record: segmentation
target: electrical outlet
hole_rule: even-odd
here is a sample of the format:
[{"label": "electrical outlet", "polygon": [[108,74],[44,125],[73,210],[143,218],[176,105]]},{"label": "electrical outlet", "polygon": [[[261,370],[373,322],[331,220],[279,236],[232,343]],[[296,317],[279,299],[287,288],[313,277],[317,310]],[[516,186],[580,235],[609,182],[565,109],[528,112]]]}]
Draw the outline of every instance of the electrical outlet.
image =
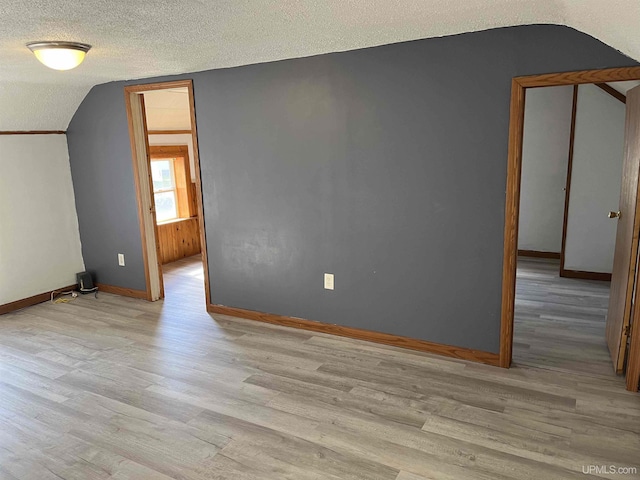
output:
[{"label": "electrical outlet", "polygon": [[124,254],[119,253],[118,256],[118,262],[119,266],[125,266],[125,261]]},{"label": "electrical outlet", "polygon": [[334,274],[329,273],[325,273],[324,276],[324,288],[330,290],[334,290]]}]

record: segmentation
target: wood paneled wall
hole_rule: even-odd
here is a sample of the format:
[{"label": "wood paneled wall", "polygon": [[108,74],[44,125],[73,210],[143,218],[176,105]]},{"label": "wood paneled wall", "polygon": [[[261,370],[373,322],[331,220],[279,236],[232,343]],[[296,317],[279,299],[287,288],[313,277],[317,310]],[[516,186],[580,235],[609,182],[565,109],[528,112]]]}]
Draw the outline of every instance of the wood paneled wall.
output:
[{"label": "wood paneled wall", "polygon": [[161,254],[161,263],[164,264],[186,257],[197,254],[201,252],[200,235],[198,221],[198,217],[191,217],[157,225],[160,244]]},{"label": "wood paneled wall", "polygon": [[196,216],[197,217],[198,208],[197,201],[197,190],[196,183],[194,182],[189,182],[189,186],[188,187],[190,191],[189,194],[189,199],[190,211],[192,212],[192,216]]}]

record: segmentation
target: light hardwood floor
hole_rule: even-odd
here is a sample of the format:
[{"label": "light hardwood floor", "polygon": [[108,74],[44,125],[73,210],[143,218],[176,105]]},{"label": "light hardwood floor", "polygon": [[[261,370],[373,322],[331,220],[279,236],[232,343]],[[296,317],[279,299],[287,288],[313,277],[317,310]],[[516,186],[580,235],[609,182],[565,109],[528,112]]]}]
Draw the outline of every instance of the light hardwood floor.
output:
[{"label": "light hardwood floor", "polygon": [[[572,356],[553,364],[547,359],[558,355],[561,338],[552,334],[551,355],[544,357],[545,325],[531,309],[538,283],[544,296],[554,291],[543,281],[530,278],[525,297],[518,304],[516,366],[508,370],[353,340],[205,313],[200,268],[188,259],[165,266],[166,301],[153,303],[107,294],[82,297],[68,304],[43,304],[0,317],[0,479],[286,479],[296,480],[317,479],[554,479],[599,477],[581,473],[590,465],[640,466],[640,397],[624,390],[623,380],[610,373],[583,368]],[[584,308],[582,289],[565,288],[563,296],[575,296],[577,308]],[[600,475],[606,478],[640,478],[636,475]],[[562,310],[560,321],[575,314]],[[580,350],[568,341],[573,356]],[[583,356],[590,357],[593,349],[586,348]],[[573,327],[561,329],[566,337]]]},{"label": "light hardwood floor", "polygon": [[514,362],[520,365],[526,365],[563,371],[603,375],[609,377],[613,375],[613,368],[605,338],[605,322],[608,306],[610,282],[564,278],[559,277],[559,261],[519,257],[516,288],[516,307],[514,327]]}]

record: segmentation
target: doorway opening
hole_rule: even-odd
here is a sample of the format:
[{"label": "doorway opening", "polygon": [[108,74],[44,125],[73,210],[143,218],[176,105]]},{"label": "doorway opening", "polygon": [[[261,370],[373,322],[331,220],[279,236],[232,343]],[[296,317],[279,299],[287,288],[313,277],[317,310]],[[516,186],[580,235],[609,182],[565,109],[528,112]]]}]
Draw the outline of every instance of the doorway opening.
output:
[{"label": "doorway opening", "polygon": [[617,218],[607,218],[607,212],[618,210],[622,173],[626,92],[640,82],[607,83],[530,88],[526,92],[522,160],[514,337],[514,362],[518,364],[591,375],[612,375],[611,362],[605,339],[605,321],[609,300],[609,292],[616,238]]},{"label": "doorway opening", "polygon": [[[522,321],[521,330],[516,336],[519,360],[541,362],[550,361],[549,368],[588,369],[621,373],[626,361],[627,389],[637,391],[640,372],[640,340],[631,332],[638,312],[633,308],[640,221],[638,156],[634,151],[640,143],[640,87],[630,88],[624,121],[624,154],[620,165],[590,165],[589,152],[604,145],[589,145],[591,135],[583,131],[593,117],[576,110],[576,102],[581,90],[583,111],[589,104],[589,97],[595,95],[625,95],[612,91],[611,82],[624,82],[640,79],[640,67],[531,76],[513,78],[512,87],[504,245],[502,321],[500,363],[505,368],[511,364],[514,346],[514,318]],[[570,127],[572,142],[568,142],[568,162],[580,148],[580,159],[577,165],[566,165],[565,192],[560,193],[553,187],[542,185],[540,194],[547,200],[554,195],[564,196],[561,248],[558,252],[558,232],[556,228],[553,248],[528,249],[526,236],[540,232],[530,224],[532,218],[521,204],[531,197],[530,185],[523,185],[523,176],[532,172],[522,165],[528,142],[534,135],[525,132],[525,95],[532,104],[538,92],[550,95],[552,90],[538,87],[567,87],[563,93],[565,100],[570,96],[572,103]],[[600,191],[588,190],[589,178],[600,167],[613,180]],[[595,215],[588,200],[599,197],[597,208],[609,210],[612,220],[607,219],[606,210]],[[577,146],[576,117],[581,114],[581,145]],[[577,344],[581,340],[587,345],[598,345],[598,356]],[[604,205],[598,194],[615,198],[620,197],[613,205]],[[611,268],[611,295],[607,291],[607,268]],[[598,223],[603,230],[585,239],[585,232],[592,232]],[[591,366],[581,363],[581,355],[593,362]],[[600,248],[601,258],[597,259],[594,248]],[[543,216],[554,217],[543,207]],[[615,181],[620,185],[619,197],[616,191]],[[545,305],[551,310],[540,312]],[[552,195],[544,189],[554,189]],[[623,106],[615,104],[614,110]],[[557,226],[558,208],[555,215]],[[608,351],[604,348],[605,337]]]},{"label": "doorway opening", "polygon": [[208,273],[201,184],[193,89],[191,80],[124,87],[131,141],[147,289],[147,299],[153,301],[165,298],[168,304],[195,305],[209,305]]}]

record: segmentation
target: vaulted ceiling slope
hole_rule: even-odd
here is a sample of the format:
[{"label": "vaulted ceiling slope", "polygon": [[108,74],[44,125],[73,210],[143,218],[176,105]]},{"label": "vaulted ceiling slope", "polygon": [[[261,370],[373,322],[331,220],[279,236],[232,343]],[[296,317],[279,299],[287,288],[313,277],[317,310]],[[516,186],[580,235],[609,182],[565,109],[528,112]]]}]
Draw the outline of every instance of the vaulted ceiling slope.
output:
[{"label": "vaulted ceiling slope", "polygon": [[[586,33],[636,59],[640,59],[640,43],[636,34],[640,29],[640,2],[636,0],[431,0],[174,0],[82,0],[42,0],[27,2],[20,0],[0,0],[0,130],[65,129],[78,106],[92,86],[110,81],[176,74],[341,51],[416,39],[434,37],[506,26],[542,23],[566,25]],[[72,71],[60,72],[49,70],[38,63],[25,44],[37,40],[74,40],[94,45],[83,65]]]}]

